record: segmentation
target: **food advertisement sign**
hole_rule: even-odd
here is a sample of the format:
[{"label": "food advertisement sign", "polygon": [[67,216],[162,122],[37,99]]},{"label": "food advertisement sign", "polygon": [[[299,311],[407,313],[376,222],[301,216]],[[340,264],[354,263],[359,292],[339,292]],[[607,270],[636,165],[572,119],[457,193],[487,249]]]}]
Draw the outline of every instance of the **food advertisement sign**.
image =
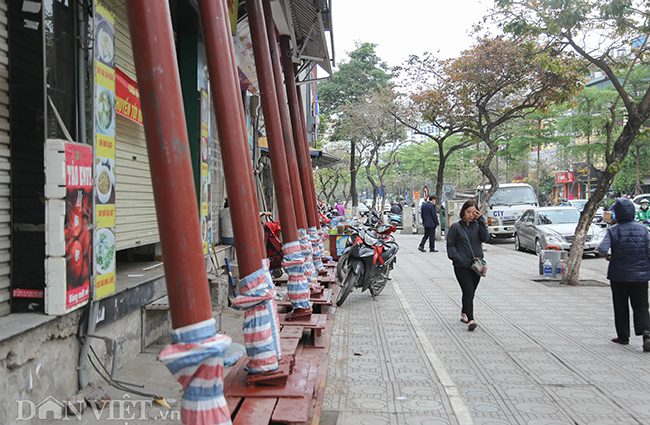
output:
[{"label": "food advertisement sign", "polygon": [[[96,300],[115,292],[115,148],[116,84],[115,57],[115,17],[101,5],[96,4],[95,26],[96,30],[95,41],[95,155],[94,163],[95,173],[95,236],[94,243],[95,251],[94,266],[95,272]],[[134,106],[135,100],[140,98],[133,93],[132,97],[127,95],[127,102],[123,97],[120,103],[120,112],[128,111],[129,118],[136,121],[140,115],[139,102]],[[127,81],[126,91],[130,92]],[[134,89],[137,95],[137,85]]]},{"label": "food advertisement sign", "polygon": [[66,202],[65,225],[64,229],[66,253],[66,296],[65,309],[69,310],[87,301],[89,297],[90,281],[92,274],[92,232],[91,227],[93,183],[92,169],[93,157],[92,146],[73,143],[65,143],[66,169]]},{"label": "food advertisement sign", "polygon": [[204,254],[208,254],[208,247],[211,242],[210,209],[210,173],[209,160],[210,156],[209,141],[209,125],[210,119],[209,96],[208,92],[201,88],[201,124],[200,147],[200,162],[201,166],[200,177],[201,184],[200,191],[200,201],[201,209],[200,214],[201,236]]}]

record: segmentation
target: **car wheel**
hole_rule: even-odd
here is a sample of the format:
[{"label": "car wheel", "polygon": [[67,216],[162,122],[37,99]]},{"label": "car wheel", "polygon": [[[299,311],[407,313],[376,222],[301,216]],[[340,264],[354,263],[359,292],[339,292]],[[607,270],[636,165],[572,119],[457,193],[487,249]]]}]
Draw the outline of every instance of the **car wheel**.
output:
[{"label": "car wheel", "polygon": [[514,237],[514,241],[515,249],[518,251],[525,251],[525,250],[521,245],[520,240],[518,234],[515,233]]},{"label": "car wheel", "polygon": [[543,249],[540,241],[538,237],[535,242],[535,251],[538,256],[541,255],[541,252]]}]

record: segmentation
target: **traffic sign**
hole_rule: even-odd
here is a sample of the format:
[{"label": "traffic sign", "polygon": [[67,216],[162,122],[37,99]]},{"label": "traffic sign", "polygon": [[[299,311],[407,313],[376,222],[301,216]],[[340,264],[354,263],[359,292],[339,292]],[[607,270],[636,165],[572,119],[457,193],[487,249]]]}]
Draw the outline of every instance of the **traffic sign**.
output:
[{"label": "traffic sign", "polygon": [[424,186],[422,193],[423,191],[423,199],[428,199],[429,195],[429,190],[427,186]]}]

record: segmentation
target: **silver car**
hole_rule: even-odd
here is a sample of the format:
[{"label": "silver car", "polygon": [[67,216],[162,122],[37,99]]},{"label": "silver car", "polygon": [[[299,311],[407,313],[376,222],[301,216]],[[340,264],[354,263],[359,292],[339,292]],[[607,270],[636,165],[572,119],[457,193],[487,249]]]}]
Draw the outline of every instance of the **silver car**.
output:
[{"label": "silver car", "polygon": [[[574,234],[581,214],[575,207],[545,207],[526,210],[515,223],[515,231],[514,240],[515,248],[520,251],[533,250],[539,255],[540,251],[550,246],[554,246],[566,251],[570,249]],[[584,247],[584,252],[598,256],[597,246],[605,234],[605,230],[596,225],[591,224],[588,230]]]}]

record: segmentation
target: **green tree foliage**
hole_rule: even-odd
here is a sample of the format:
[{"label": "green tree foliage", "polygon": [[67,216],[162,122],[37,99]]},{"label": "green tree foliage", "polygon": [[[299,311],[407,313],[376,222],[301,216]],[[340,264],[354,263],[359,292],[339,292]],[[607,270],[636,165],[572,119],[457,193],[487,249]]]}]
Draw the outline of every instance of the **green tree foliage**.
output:
[{"label": "green tree foliage", "polygon": [[[647,36],[650,32],[650,3],[631,0],[496,0],[497,16],[501,21],[505,30],[516,35],[528,35],[536,37],[543,46],[542,51],[573,51],[594,67],[602,70],[613,86],[618,96],[617,103],[624,109],[622,115],[615,107],[610,110],[610,119],[606,126],[606,147],[604,153],[606,168],[590,200],[585,206],[574,236],[573,245],[579,249],[572,249],[563,282],[573,284],[577,282],[587,229],[627,155],[629,147],[637,137],[642,126],[650,115],[650,85],[636,87],[629,83],[631,74],[637,66],[646,64],[648,52],[648,41]],[[615,123],[619,120],[624,123],[620,135],[615,132]],[[625,55],[614,54],[621,50],[625,51]]]},{"label": "green tree foliage", "polygon": [[476,164],[492,186],[485,195],[485,206],[498,187],[498,181],[491,167],[492,162],[499,149],[499,141],[503,140],[508,124],[514,120],[522,118],[537,110],[545,111],[553,105],[569,101],[580,88],[581,76],[579,65],[572,56],[556,51],[541,51],[536,43],[525,37],[517,38],[498,37],[480,39],[472,49],[464,51],[459,58],[443,64],[442,68],[447,95],[439,102],[454,102],[450,109],[457,119],[462,119],[465,132],[486,144],[488,152],[475,158]]},{"label": "green tree foliage", "polygon": [[353,207],[358,205],[356,185],[356,176],[361,164],[356,154],[357,149],[356,144],[360,141],[356,135],[342,131],[341,123],[345,118],[344,107],[349,104],[366,99],[372,92],[388,86],[391,78],[387,65],[378,56],[375,51],[377,44],[356,42],[356,50],[348,53],[350,60],[346,62],[341,62],[338,70],[333,73],[330,80],[318,84],[318,89],[320,104],[320,111],[324,116],[325,120],[333,123],[333,130],[329,140],[346,140],[350,142],[350,190]]}]

